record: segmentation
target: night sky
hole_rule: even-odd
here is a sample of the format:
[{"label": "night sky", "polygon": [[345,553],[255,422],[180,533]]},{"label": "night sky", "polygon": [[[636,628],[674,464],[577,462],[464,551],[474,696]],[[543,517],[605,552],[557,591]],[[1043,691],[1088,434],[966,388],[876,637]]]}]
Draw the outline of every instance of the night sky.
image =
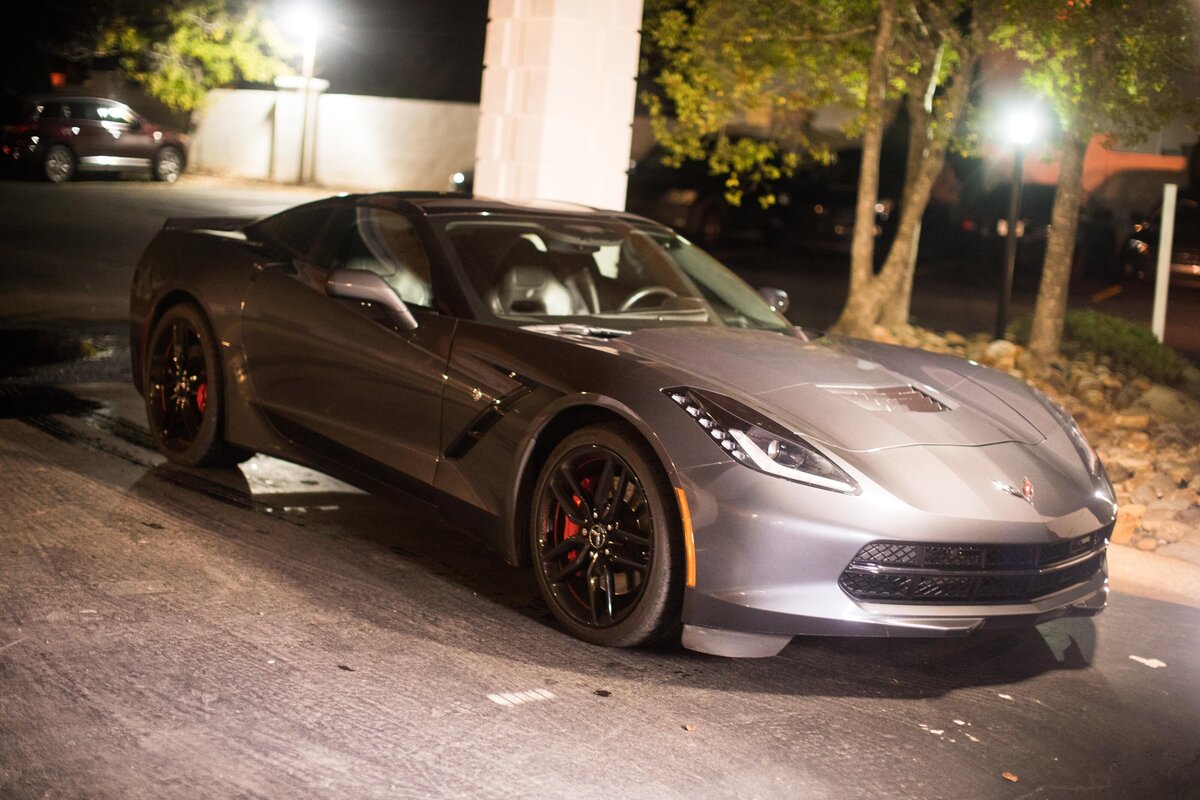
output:
[{"label": "night sky", "polygon": [[[331,82],[330,92],[471,102],[479,100],[488,0],[315,0],[313,4],[335,20],[320,40],[316,73]],[[4,19],[0,26],[0,89],[26,94],[47,91],[51,70],[68,70],[66,62],[48,52],[44,43],[62,38],[72,30],[93,26],[98,4],[79,0],[8,0],[4,4]],[[263,7],[285,9],[287,3],[265,1]],[[80,64],[69,70],[75,78],[84,66]]]},{"label": "night sky", "polygon": [[331,82],[329,92],[476,102],[479,98],[487,15],[487,0],[345,0],[336,4],[342,24],[320,40],[317,74]]}]

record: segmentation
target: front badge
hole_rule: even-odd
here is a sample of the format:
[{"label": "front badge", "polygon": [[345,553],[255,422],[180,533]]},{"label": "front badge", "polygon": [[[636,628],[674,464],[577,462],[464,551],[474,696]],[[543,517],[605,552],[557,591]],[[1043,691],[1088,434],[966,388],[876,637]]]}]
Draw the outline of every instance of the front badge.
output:
[{"label": "front badge", "polygon": [[1023,477],[1023,483],[1020,489],[1006,483],[999,481],[993,481],[992,484],[998,490],[1029,502],[1032,506],[1034,495],[1034,486],[1028,477]]}]

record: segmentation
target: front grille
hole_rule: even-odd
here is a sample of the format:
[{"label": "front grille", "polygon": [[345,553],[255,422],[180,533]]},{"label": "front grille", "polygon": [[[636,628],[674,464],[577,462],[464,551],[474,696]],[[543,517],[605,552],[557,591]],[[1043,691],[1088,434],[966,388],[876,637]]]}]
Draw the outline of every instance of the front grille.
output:
[{"label": "front grille", "polygon": [[953,545],[925,543],[874,542],[863,547],[840,576],[839,585],[853,598],[865,601],[915,603],[1020,603],[1029,602],[1088,580],[1101,569],[1110,527],[1089,534],[1047,545]]}]

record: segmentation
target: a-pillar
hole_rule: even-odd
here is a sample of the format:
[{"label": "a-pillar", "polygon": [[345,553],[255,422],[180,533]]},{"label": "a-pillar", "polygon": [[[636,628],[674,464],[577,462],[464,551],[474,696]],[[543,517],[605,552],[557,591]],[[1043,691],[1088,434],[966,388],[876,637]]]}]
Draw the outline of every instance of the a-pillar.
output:
[{"label": "a-pillar", "polygon": [[619,210],[624,207],[630,151],[643,0],[490,0],[474,186],[476,195],[515,200],[560,200]]}]

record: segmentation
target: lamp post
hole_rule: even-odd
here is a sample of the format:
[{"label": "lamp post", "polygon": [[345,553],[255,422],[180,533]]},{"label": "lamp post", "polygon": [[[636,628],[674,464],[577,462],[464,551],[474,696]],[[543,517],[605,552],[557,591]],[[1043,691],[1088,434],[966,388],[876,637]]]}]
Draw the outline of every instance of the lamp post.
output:
[{"label": "lamp post", "polygon": [[1008,320],[1019,232],[1020,211],[1023,182],[1023,164],[1027,148],[1037,133],[1040,126],[1040,117],[1032,110],[1026,109],[1011,113],[1007,121],[1007,138],[1013,146],[1013,168],[1007,224],[1004,260],[1000,277],[995,332],[995,339],[1004,339]]},{"label": "lamp post", "polygon": [[305,8],[298,11],[294,21],[296,27],[303,36],[302,75],[303,81],[302,114],[298,173],[296,183],[303,184],[307,182],[308,173],[311,169],[307,152],[308,148],[310,120],[310,106],[320,20],[311,9]]}]

